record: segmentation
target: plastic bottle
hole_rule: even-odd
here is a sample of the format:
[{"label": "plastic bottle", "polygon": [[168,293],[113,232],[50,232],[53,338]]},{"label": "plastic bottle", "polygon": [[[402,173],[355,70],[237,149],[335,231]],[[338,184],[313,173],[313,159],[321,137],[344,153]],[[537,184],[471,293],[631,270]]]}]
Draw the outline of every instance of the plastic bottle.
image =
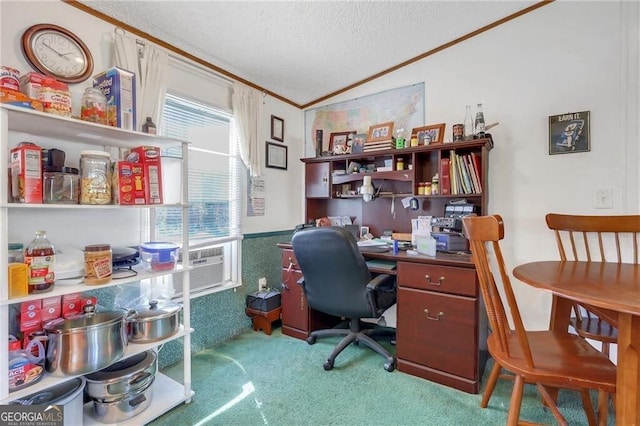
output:
[{"label": "plastic bottle", "polygon": [[431,184],[431,191],[432,195],[439,195],[439,174],[437,173],[433,176]]},{"label": "plastic bottle", "polygon": [[482,103],[478,103],[475,121],[475,137],[478,138],[483,138],[485,133],[485,121],[483,113]]},{"label": "plastic bottle", "polygon": [[107,125],[107,99],[100,89],[92,87],[87,87],[83,95],[81,105],[81,120]]},{"label": "plastic bottle", "polygon": [[153,122],[151,117],[146,117],[146,121],[145,122],[142,126],[142,132],[144,133],[153,134],[157,134],[156,130],[156,126]]},{"label": "plastic bottle", "polygon": [[34,384],[42,378],[44,374],[44,363],[45,349],[41,342],[37,340],[31,340],[25,349],[21,349],[21,343],[13,336],[9,336],[9,354],[8,361],[9,369],[8,373],[9,377],[9,391],[14,391]]},{"label": "plastic bottle", "polygon": [[52,290],[55,280],[55,248],[52,243],[48,240],[45,231],[36,231],[35,239],[25,248],[24,262],[29,265],[28,280],[29,294],[46,292]]},{"label": "plastic bottle", "polygon": [[467,104],[464,122],[464,140],[468,140],[473,139],[474,133],[474,125],[471,113],[471,106]]}]

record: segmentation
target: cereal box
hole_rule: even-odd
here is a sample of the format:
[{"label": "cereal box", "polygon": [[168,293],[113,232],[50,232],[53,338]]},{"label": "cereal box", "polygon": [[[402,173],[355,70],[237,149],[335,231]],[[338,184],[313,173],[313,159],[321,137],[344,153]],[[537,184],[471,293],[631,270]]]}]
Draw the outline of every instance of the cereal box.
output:
[{"label": "cereal box", "polygon": [[0,65],[0,87],[5,88],[11,90],[19,90],[19,82],[20,72],[13,68],[5,66]]},{"label": "cereal box", "polygon": [[108,125],[128,130],[136,130],[136,86],[134,73],[117,67],[113,67],[93,77],[93,87],[100,89],[107,98],[107,119]]},{"label": "cereal box", "polygon": [[113,188],[114,204],[127,205],[142,205],[146,204],[144,185],[143,165],[139,163],[134,163],[126,161],[119,161],[114,163],[112,177],[113,175]]},{"label": "cereal box", "polygon": [[144,187],[146,204],[163,204],[162,183],[161,158],[161,151],[159,147],[149,146],[141,146],[132,149],[127,157],[127,161],[138,163],[143,165]]},{"label": "cereal box", "polygon": [[12,149],[10,154],[11,170],[12,194],[14,202],[37,204],[42,204],[42,172],[41,147],[31,143],[25,142]]},{"label": "cereal box", "polygon": [[0,88],[0,103],[13,105],[19,107],[41,111],[43,111],[43,106],[42,102],[36,99],[33,99],[20,92],[13,90],[2,88]]},{"label": "cereal box", "polygon": [[20,92],[33,99],[38,99],[42,83],[43,78],[48,78],[41,74],[34,72],[30,72],[25,74],[20,77],[20,84],[19,88]]}]

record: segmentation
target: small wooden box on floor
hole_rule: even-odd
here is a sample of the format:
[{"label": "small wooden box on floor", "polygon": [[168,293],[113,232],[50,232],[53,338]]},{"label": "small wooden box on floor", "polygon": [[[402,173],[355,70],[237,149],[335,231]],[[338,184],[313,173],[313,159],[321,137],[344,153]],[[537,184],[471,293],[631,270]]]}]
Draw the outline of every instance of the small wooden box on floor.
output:
[{"label": "small wooden box on floor", "polygon": [[281,306],[267,312],[254,309],[250,308],[245,309],[246,314],[251,318],[252,322],[253,330],[258,332],[261,328],[267,335],[271,335],[272,331],[272,323],[279,319],[282,311]]}]

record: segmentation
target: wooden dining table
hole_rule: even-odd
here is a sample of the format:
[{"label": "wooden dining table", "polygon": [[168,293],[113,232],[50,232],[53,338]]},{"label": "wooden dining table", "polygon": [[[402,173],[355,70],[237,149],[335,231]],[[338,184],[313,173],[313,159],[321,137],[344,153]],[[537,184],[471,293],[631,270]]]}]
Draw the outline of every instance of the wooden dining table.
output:
[{"label": "wooden dining table", "polygon": [[567,332],[572,303],[578,302],[590,305],[612,314],[610,318],[618,328],[617,375],[616,384],[616,424],[625,426],[640,425],[640,265],[623,263],[570,261],[538,261],[517,266],[512,273],[518,279],[534,287],[551,291],[554,296],[550,327],[557,330]]}]

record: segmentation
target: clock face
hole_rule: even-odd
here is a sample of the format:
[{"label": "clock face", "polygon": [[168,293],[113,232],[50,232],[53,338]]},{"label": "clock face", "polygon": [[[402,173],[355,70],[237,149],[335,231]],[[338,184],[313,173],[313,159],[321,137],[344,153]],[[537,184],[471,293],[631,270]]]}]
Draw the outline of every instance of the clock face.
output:
[{"label": "clock face", "polygon": [[86,80],[91,74],[93,70],[93,62],[89,50],[80,39],[70,32],[60,27],[47,24],[41,24],[32,27],[24,33],[22,43],[24,53],[28,60],[36,69],[44,74],[49,75],[68,83],[76,83]]}]

